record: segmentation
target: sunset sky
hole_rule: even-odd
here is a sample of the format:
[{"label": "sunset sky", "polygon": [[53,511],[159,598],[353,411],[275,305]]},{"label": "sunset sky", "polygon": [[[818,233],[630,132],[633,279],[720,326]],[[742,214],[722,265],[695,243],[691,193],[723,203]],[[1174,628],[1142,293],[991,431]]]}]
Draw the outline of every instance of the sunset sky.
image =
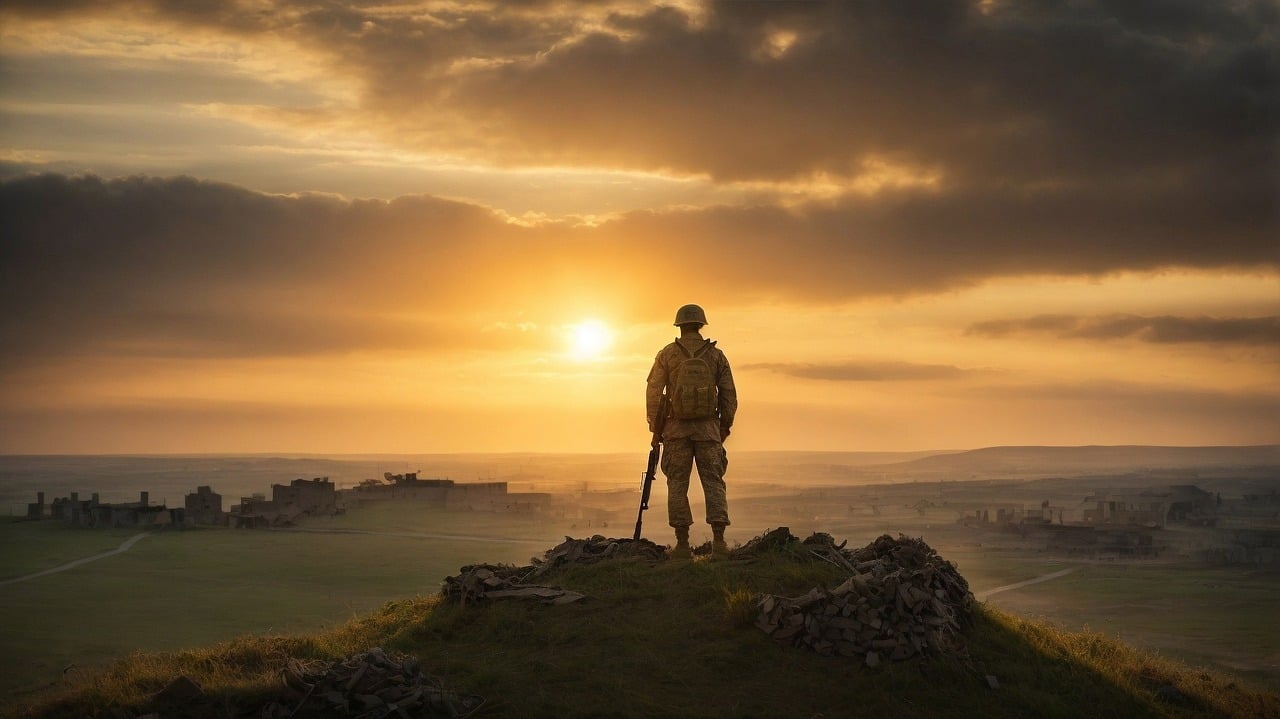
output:
[{"label": "sunset sky", "polygon": [[262,0],[6,0],[0,17],[0,453],[645,451],[644,378],[680,304],[699,302],[735,371],[741,404],[730,449],[909,450],[1020,444],[1255,444],[1280,442],[1280,4],[1229,0],[742,2],[361,2]]}]

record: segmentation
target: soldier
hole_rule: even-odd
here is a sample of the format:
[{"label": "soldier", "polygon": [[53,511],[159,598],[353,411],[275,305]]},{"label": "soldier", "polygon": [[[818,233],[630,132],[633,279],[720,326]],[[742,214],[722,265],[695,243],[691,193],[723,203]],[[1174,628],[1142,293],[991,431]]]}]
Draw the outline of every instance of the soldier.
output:
[{"label": "soldier", "polygon": [[723,532],[729,524],[724,473],[727,467],[727,456],[722,443],[728,438],[737,409],[737,396],[728,360],[714,342],[703,338],[699,330],[708,323],[701,306],[689,304],[677,310],[674,325],[680,328],[681,336],[658,352],[647,380],[646,405],[650,432],[654,429],[664,394],[667,399],[668,412],[662,434],[663,446],[661,468],[667,479],[669,524],[674,528],[677,541],[672,557],[690,558],[689,529],[693,522],[688,496],[690,474],[695,460],[703,490],[706,507],[706,520],[713,530],[713,556],[723,557],[728,554]]}]

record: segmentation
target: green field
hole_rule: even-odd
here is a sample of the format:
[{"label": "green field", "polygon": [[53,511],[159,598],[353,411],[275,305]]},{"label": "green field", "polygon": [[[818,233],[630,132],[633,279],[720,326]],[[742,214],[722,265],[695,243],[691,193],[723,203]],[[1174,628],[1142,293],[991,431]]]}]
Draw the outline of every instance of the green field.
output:
[{"label": "green field", "polygon": [[[207,529],[155,531],[127,552],[55,574],[0,587],[0,693],[22,697],[28,691],[62,682],[67,667],[71,676],[134,650],[154,651],[206,646],[244,634],[310,632],[336,626],[396,599],[435,594],[442,579],[469,563],[526,563],[571,533],[580,536],[591,533],[527,517],[425,510],[407,511],[373,505],[338,517],[313,520],[298,532]],[[992,596],[990,604],[1026,615],[1046,618],[1069,629],[1089,628],[1182,660],[1243,675],[1280,689],[1280,647],[1271,617],[1280,577],[1236,570],[1196,569],[1153,564],[1133,566],[1093,563],[1066,577]],[[0,523],[0,581],[117,548],[134,530],[81,530],[50,521]],[[940,530],[933,541],[945,558],[955,561],[975,592],[1044,575],[1072,565],[1039,552],[956,541]],[[655,515],[645,534],[663,542],[666,529]],[[860,545],[872,537],[848,536],[851,545]],[[629,535],[630,527],[598,531]]]},{"label": "green field", "polygon": [[1235,673],[1280,690],[1280,629],[1275,621],[1276,598],[1280,593],[1280,574],[1237,568],[1196,568],[1156,563],[1090,563],[1074,573],[1052,581],[993,596],[989,602],[1020,614],[1048,619],[1070,630],[1090,629],[1118,637],[1138,647],[1153,650],[1191,664],[1209,666]]},{"label": "green field", "polygon": [[[93,668],[132,650],[169,650],[206,645],[246,633],[311,631],[339,624],[394,599],[436,593],[443,578],[469,562],[524,562],[551,546],[547,540],[481,542],[367,534],[333,534],[197,529],[156,531],[128,551],[62,572],[0,587],[0,693],[10,695],[61,681],[66,667]],[[50,521],[0,524],[0,579],[8,579],[116,548],[135,531],[78,529]],[[467,521],[436,518],[432,526],[441,533],[490,532],[493,528]]]}]

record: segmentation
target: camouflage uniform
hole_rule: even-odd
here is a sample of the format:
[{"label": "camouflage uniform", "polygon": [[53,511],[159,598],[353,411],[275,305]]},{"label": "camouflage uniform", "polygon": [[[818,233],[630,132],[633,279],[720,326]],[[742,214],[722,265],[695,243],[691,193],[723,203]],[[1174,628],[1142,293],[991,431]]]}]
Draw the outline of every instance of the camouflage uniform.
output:
[{"label": "camouflage uniform", "polygon": [[[708,524],[729,525],[724,473],[727,468],[727,456],[722,443],[722,428],[727,430],[732,426],[737,408],[737,395],[728,361],[723,352],[713,346],[704,355],[716,380],[718,391],[718,417],[695,420],[681,420],[668,416],[664,425],[661,467],[667,479],[669,524],[676,529],[694,524],[688,494],[691,471],[695,462],[703,489]],[[687,356],[673,341],[658,353],[647,380],[646,404],[649,427],[653,428],[664,392],[671,393],[672,373]],[[695,350],[705,342],[698,331],[685,331],[677,341],[690,350]]]}]

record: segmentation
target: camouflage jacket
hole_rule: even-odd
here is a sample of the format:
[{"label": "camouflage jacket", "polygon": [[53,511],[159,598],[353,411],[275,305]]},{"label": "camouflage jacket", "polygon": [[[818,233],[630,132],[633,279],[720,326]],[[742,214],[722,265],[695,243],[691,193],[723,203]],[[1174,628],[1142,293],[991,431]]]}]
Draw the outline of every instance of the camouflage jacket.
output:
[{"label": "camouflage jacket", "polygon": [[[678,420],[668,415],[664,428],[663,440],[685,438],[721,441],[721,427],[729,428],[733,424],[738,404],[736,390],[729,363],[725,355],[718,347],[712,346],[704,356],[710,365],[717,384],[718,394],[718,417],[695,420]],[[647,379],[646,397],[647,419],[651,431],[657,418],[663,394],[671,392],[672,373],[687,356],[674,342],[659,350]],[[699,333],[692,333],[675,340],[691,350],[695,350],[705,342]]]}]

